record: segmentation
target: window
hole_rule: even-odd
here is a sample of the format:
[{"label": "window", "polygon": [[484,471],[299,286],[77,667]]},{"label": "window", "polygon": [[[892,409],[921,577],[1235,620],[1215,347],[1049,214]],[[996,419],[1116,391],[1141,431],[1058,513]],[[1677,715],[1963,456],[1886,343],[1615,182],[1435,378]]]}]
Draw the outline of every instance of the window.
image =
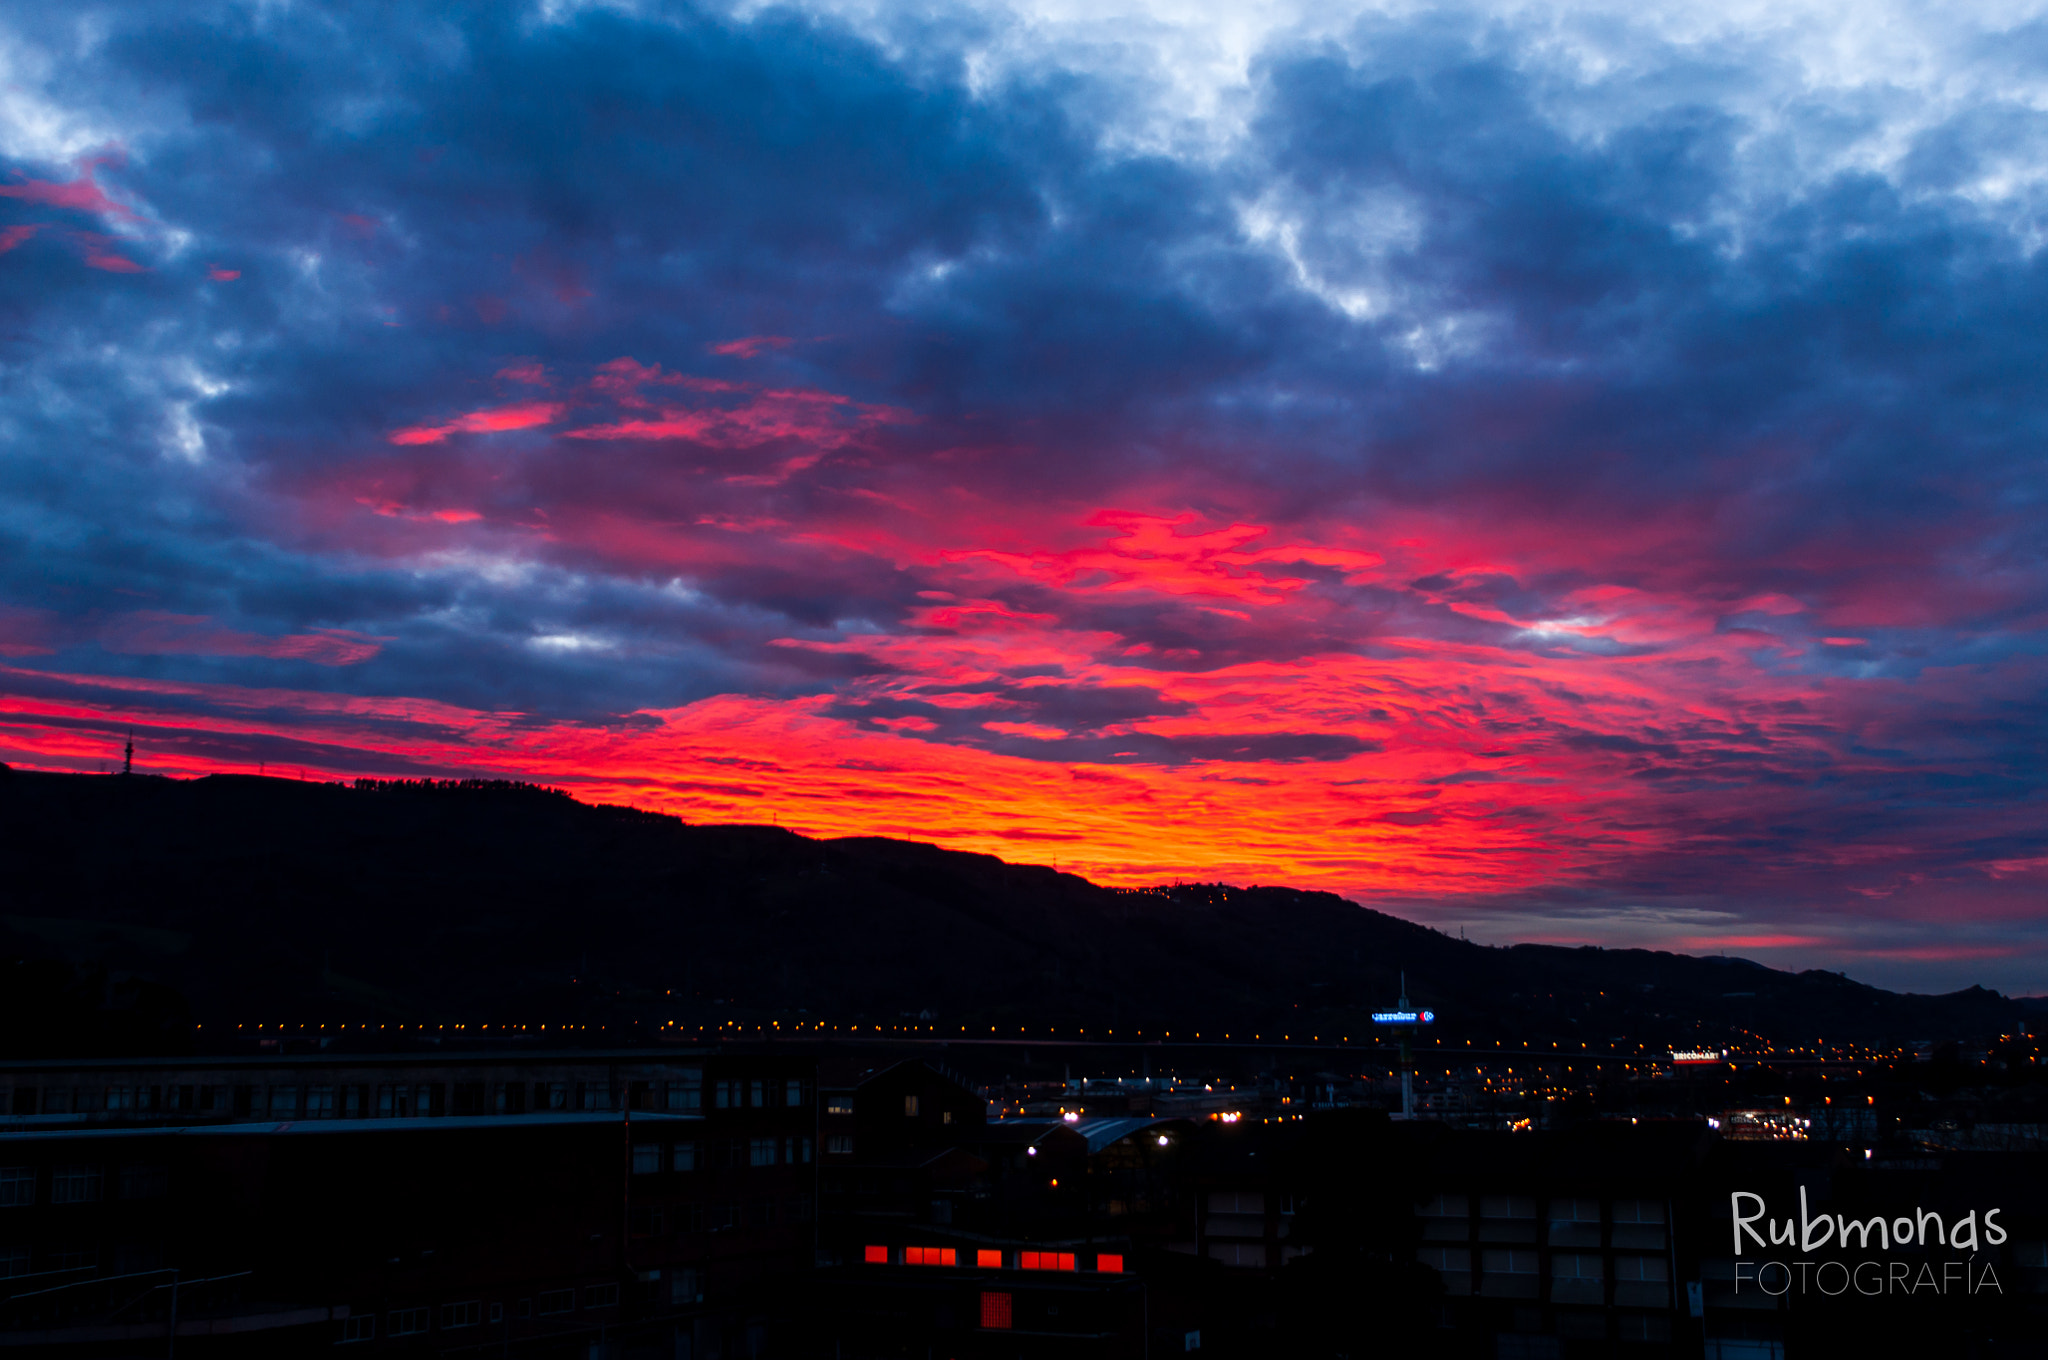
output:
[{"label": "window", "polygon": [[443,1305],[441,1323],[444,1329],[462,1328],[481,1325],[482,1320],[482,1305],[480,1301],[468,1301]]},{"label": "window", "polygon": [[951,1248],[911,1246],[905,1249],[905,1264],[952,1267],[957,1264],[955,1248]]},{"label": "window", "polygon": [[1661,1256],[1636,1256],[1624,1255],[1615,1258],[1615,1277],[1618,1281],[1645,1282],[1668,1282],[1668,1262]]},{"label": "window", "polygon": [[1122,1273],[1124,1267],[1123,1256],[1119,1254],[1101,1254],[1097,1257],[1096,1268],[1099,1273]]},{"label": "window", "polygon": [[802,1223],[809,1222],[811,1218],[811,1202],[809,1196],[801,1195],[791,1198],[787,1203],[787,1217],[785,1221],[792,1223]]},{"label": "window", "polygon": [[46,1266],[47,1271],[59,1272],[94,1269],[98,1264],[97,1250],[89,1248],[61,1248],[47,1253]]},{"label": "window", "polygon": [[784,1101],[787,1106],[797,1107],[805,1104],[805,1085],[801,1079],[790,1079],[785,1082]]},{"label": "window", "polygon": [[489,1315],[489,1321],[494,1324],[502,1322],[503,1318],[503,1304],[499,1302],[494,1302],[490,1304]]},{"label": "window", "polygon": [[584,1305],[586,1309],[594,1309],[614,1307],[618,1304],[619,1288],[616,1283],[589,1286],[585,1290]]},{"label": "window", "polygon": [[715,1109],[739,1108],[743,1102],[744,1094],[742,1083],[736,1080],[721,1080],[714,1084]]},{"label": "window", "polygon": [[749,1148],[749,1165],[755,1167],[772,1166],[776,1164],[778,1139],[771,1137],[750,1139]]},{"label": "window", "polygon": [[106,1109],[110,1112],[124,1112],[136,1109],[136,1089],[129,1087],[112,1087],[107,1090]]},{"label": "window", "polygon": [[629,1235],[638,1238],[658,1237],[663,1234],[664,1216],[661,1209],[639,1206],[633,1206],[629,1218]]},{"label": "window", "polygon": [[569,1085],[563,1081],[553,1083],[536,1083],[534,1091],[534,1109],[565,1110],[569,1107]]},{"label": "window", "polygon": [[747,1202],[746,1223],[752,1227],[772,1226],[774,1222],[775,1202],[772,1198],[757,1198]]},{"label": "window", "polygon": [[280,1085],[270,1087],[269,1092],[268,1113],[272,1119],[292,1119],[298,1117],[299,1108],[298,1104],[299,1092],[295,1085]]},{"label": "window", "polygon": [[918,1117],[919,1112],[919,1097],[914,1094],[904,1096],[904,1116],[910,1118]]},{"label": "window", "polygon": [[852,1155],[854,1148],[854,1141],[851,1135],[839,1134],[828,1135],[826,1151],[830,1155]]},{"label": "window", "polygon": [[29,1274],[30,1270],[30,1252],[26,1246],[0,1246],[0,1279]]},{"label": "window", "polygon": [[[486,1083],[455,1083],[452,1089],[453,1114],[461,1116],[481,1115],[484,1111],[487,1088]],[[309,1103],[308,1116],[312,1117]]]},{"label": "window", "polygon": [[941,1112],[941,1120],[942,1124],[950,1125],[953,1121],[953,1112],[949,1110]]},{"label": "window", "polygon": [[353,1316],[342,1320],[338,1343],[368,1342],[375,1339],[375,1321],[373,1316]]},{"label": "window", "polygon": [[1547,1236],[1552,1246],[1566,1248],[1598,1248],[1601,1244],[1601,1214],[1599,1201],[1591,1198],[1558,1198],[1550,1200]]},{"label": "window", "polygon": [[985,1329],[1006,1330],[1012,1328],[1012,1295],[1006,1292],[983,1291],[980,1295],[980,1326]]},{"label": "window", "polygon": [[1420,1262],[1446,1276],[1469,1274],[1471,1266],[1470,1253],[1468,1248],[1423,1247],[1418,1249],[1417,1257]]},{"label": "window", "polygon": [[751,1082],[750,1103],[753,1107],[762,1108],[767,1106],[769,1085],[765,1080],[757,1079]]},{"label": "window", "polygon": [[101,1200],[101,1170],[95,1166],[58,1167],[53,1176],[51,1202],[55,1204],[93,1202]]},{"label": "window", "polygon": [[703,1271],[695,1268],[682,1268],[672,1272],[670,1279],[670,1304],[683,1305],[700,1302],[703,1298]]},{"label": "window", "polygon": [[168,1189],[168,1173],[166,1167],[154,1165],[132,1165],[121,1168],[120,1191],[122,1199],[142,1199],[159,1198],[165,1195]]},{"label": "window", "polygon": [[35,1201],[36,1175],[33,1167],[0,1167],[0,1207],[30,1206]]},{"label": "window", "polygon": [[1076,1256],[1071,1253],[1025,1251],[1019,1253],[1020,1269],[1027,1270],[1072,1271],[1076,1270]]},{"label": "window", "polygon": [[829,1097],[825,1109],[826,1115],[839,1116],[851,1116],[854,1112],[853,1096],[841,1094]]},{"label": "window", "polygon": [[1600,1304],[1604,1302],[1604,1259],[1596,1253],[1579,1253],[1557,1252],[1551,1256],[1552,1297],[1555,1302],[1568,1303]]},{"label": "window", "polygon": [[812,1159],[812,1139],[807,1136],[789,1138],[788,1142],[787,1161],[792,1164],[808,1164]]},{"label": "window", "polygon": [[1624,1341],[1669,1342],[1671,1338],[1671,1325],[1668,1318],[1652,1314],[1638,1314],[1622,1313],[1616,1317],[1617,1336]]},{"label": "window", "polygon": [[326,1119],[336,1117],[336,1102],[335,1089],[331,1086],[317,1086],[306,1089],[305,1117],[309,1119]]},{"label": "window", "polygon": [[867,1245],[864,1249],[864,1264],[889,1264],[889,1248],[885,1245]]},{"label": "window", "polygon": [[405,1117],[410,1113],[410,1087],[383,1085],[378,1087],[378,1103],[377,1110],[379,1117]]},{"label": "window", "polygon": [[1481,1198],[1481,1217],[1492,1219],[1532,1219],[1537,1216],[1534,1197],[1524,1196],[1490,1195]]},{"label": "window", "polygon": [[1618,1224],[1662,1224],[1666,1221],[1664,1205],[1660,1201],[1634,1199],[1616,1201],[1614,1207],[1614,1222]]},{"label": "window", "polygon": [[424,1307],[394,1310],[389,1314],[388,1334],[394,1336],[410,1335],[426,1333],[430,1328],[429,1309]]},{"label": "window", "polygon": [[1494,1297],[1535,1299],[1538,1295],[1538,1253],[1533,1249],[1488,1249],[1482,1252],[1480,1289],[1483,1294]]},{"label": "window", "polygon": [[575,1294],[574,1289],[561,1289],[540,1292],[537,1296],[537,1311],[541,1316],[571,1312],[574,1308]]},{"label": "window", "polygon": [[612,1094],[608,1085],[603,1083],[589,1083],[582,1086],[582,1095],[581,1108],[585,1111],[601,1111],[613,1108]]},{"label": "window", "polygon": [[203,1112],[213,1112],[221,1107],[221,1088],[209,1085],[203,1085],[198,1088],[199,1109]]},{"label": "window", "polygon": [[633,1173],[642,1175],[659,1173],[662,1169],[662,1147],[657,1144],[637,1144],[632,1147],[631,1158],[631,1168]]},{"label": "window", "polygon": [[665,1108],[670,1111],[698,1110],[702,1104],[701,1075],[692,1074],[691,1078],[683,1081],[670,1081],[665,1084]]},{"label": "window", "polygon": [[679,1172],[695,1171],[699,1164],[699,1150],[696,1142],[681,1142],[674,1145],[672,1150],[671,1165],[672,1170]]},{"label": "window", "polygon": [[1003,1253],[999,1250],[989,1250],[984,1249],[976,1251],[976,1267],[982,1269],[1002,1269],[1004,1264]]}]

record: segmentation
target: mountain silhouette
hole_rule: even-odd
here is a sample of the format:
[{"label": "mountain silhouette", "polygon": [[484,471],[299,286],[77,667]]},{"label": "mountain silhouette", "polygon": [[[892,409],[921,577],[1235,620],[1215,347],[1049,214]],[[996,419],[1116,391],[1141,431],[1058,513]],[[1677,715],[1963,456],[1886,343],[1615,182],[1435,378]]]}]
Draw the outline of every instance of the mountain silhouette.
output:
[{"label": "mountain silhouette", "polygon": [[1745,961],[1649,951],[1468,943],[1324,892],[1201,884],[1134,890],[1106,888],[1055,870],[881,837],[817,840],[768,826],[698,825],[632,809],[586,805],[534,785],[477,781],[363,781],[353,786],[223,774],[190,780],[13,772],[0,776],[0,956],[127,986],[175,991],[205,1023],[601,1024],[612,1037],[662,1026],[785,1019],[888,1023],[923,1015],[942,1033],[1048,1025],[1135,1036],[1363,1039],[1400,990],[1441,1016],[1436,1035],[1493,1043],[1721,1043],[1746,1031],[1783,1044],[1985,1037],[2017,1026],[2020,1005],[1979,987],[1937,997],[1892,993],[1822,971],[1787,973]]}]

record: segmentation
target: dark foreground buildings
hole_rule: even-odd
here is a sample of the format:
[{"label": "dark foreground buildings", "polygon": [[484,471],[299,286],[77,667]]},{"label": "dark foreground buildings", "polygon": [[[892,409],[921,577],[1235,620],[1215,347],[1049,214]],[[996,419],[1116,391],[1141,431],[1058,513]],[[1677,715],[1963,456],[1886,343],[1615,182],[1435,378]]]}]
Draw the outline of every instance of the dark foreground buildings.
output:
[{"label": "dark foreground buildings", "polygon": [[7,1117],[0,1145],[0,1348],[83,1355],[167,1354],[172,1329],[182,1355],[355,1353],[729,1356],[778,1354],[788,1288],[813,1262],[816,1108],[811,1062],[775,1055],[630,1053],[371,1059],[329,1056],[221,1062],[33,1064],[0,1071]]},{"label": "dark foreground buildings", "polygon": [[[991,1120],[981,1092],[940,1064],[915,1061],[844,1070],[793,1049],[374,1057],[330,1056],[0,1066],[0,1351],[81,1357],[172,1354],[221,1355],[473,1354],[738,1360],[742,1357],[924,1358],[1236,1356],[1655,1357],[1791,1360],[1849,1355],[2040,1356],[2048,1342],[2048,1166],[2039,1152],[1910,1153],[1809,1140],[1735,1141],[1702,1121],[1598,1121],[1555,1132],[1476,1132],[1356,1110],[1253,1109],[1179,1118],[1143,1112]],[[1734,1212],[1753,1216],[1756,1239],[1736,1248]]]}]

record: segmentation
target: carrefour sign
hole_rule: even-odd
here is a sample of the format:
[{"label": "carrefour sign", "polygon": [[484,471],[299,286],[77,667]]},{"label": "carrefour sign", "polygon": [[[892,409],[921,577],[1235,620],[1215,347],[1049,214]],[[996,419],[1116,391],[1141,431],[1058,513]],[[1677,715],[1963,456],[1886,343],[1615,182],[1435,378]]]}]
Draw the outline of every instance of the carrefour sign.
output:
[{"label": "carrefour sign", "polygon": [[1386,1024],[1426,1024],[1433,1023],[1435,1017],[1433,1012],[1428,1010],[1418,1011],[1390,1011],[1373,1013],[1371,1018],[1375,1023]]}]

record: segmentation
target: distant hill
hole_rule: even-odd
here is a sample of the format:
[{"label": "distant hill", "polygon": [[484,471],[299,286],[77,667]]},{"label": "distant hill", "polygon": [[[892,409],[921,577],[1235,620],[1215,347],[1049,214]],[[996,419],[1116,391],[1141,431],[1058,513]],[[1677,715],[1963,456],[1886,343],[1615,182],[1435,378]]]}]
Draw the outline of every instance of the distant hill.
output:
[{"label": "distant hill", "polygon": [[1714,1040],[1743,1027],[1781,1041],[1965,1039],[2012,1027],[2018,1004],[1980,988],[1943,996],[1897,995],[1824,972],[1782,973],[1748,962],[1644,951],[1472,945],[1325,893],[1200,885],[1126,892],[1039,867],[882,838],[814,840],[767,826],[694,825],[630,809],[588,806],[534,786],[482,783],[353,787],[231,775],[193,780],[0,772],[0,954],[176,989],[203,1021],[691,1022],[808,1014],[840,1022],[931,1012],[947,1025],[1058,1024],[1213,1033],[1368,1034],[1367,1012],[1389,1005],[1405,968],[1412,999],[1441,1013],[1443,1035],[1494,1041]]}]

